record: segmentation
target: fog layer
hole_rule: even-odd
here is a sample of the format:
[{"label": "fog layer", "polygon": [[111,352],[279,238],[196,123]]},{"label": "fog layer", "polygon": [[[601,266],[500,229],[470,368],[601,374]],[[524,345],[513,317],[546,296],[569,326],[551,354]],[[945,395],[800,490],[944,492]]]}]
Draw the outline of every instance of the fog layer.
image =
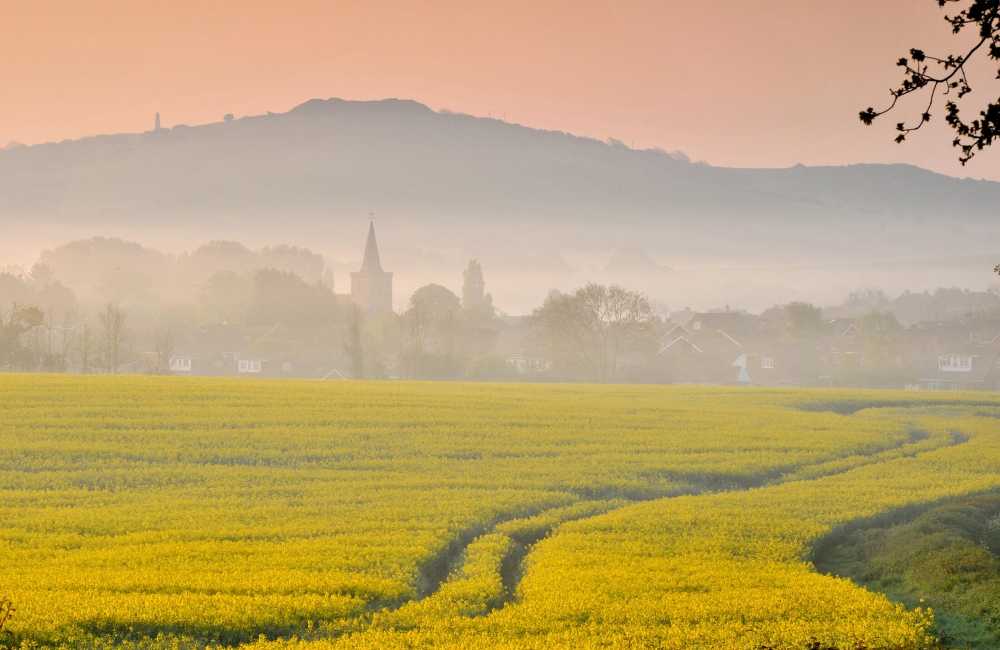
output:
[{"label": "fog layer", "polygon": [[526,313],[554,287],[566,289],[588,282],[622,282],[675,309],[726,305],[754,310],[797,298],[832,304],[857,287],[876,286],[891,294],[954,285],[983,289],[990,283],[1000,228],[993,214],[1000,203],[1000,183],[951,178],[904,165],[762,170],[718,168],[690,162],[681,152],[636,151],[617,141],[604,142],[463,115],[438,113],[411,101],[352,102],[314,99],[284,114],[267,114],[194,127],[187,126],[0,150],[0,262],[32,265],[43,251],[80,237],[116,236],[177,255],[211,240],[238,240],[252,249],[281,244],[304,246],[323,257],[340,287],[360,262],[369,212],[376,216],[384,268],[394,272],[398,296],[405,297],[424,284],[458,278],[468,259],[477,258],[489,272],[496,304],[510,313]]}]

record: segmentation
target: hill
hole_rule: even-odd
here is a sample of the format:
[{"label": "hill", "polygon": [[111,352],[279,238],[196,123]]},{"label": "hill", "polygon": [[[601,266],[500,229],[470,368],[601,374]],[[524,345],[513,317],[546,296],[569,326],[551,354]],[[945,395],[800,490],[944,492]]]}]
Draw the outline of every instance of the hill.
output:
[{"label": "hill", "polygon": [[[341,275],[359,255],[367,213],[375,211],[387,260],[407,283],[458,271],[469,257],[479,257],[511,290],[497,293],[511,303],[528,300],[527,287],[569,286],[586,278],[646,282],[649,292],[684,293],[688,286],[718,285],[698,275],[684,285],[670,269],[713,268],[727,277],[749,267],[765,302],[803,289],[785,281],[777,291],[760,267],[845,266],[854,272],[866,265],[913,261],[904,272],[878,284],[918,289],[924,261],[993,254],[998,231],[990,214],[1000,202],[1000,183],[957,179],[902,164],[778,169],[729,169],[688,162],[685,157],[482,118],[435,111],[411,100],[357,101],[310,100],[286,113],[251,116],[227,122],[0,149],[0,213],[15,232],[0,256],[60,243],[73,236],[115,235],[176,249],[189,248],[213,238],[239,239],[252,246],[273,243],[306,244],[344,263]],[[750,307],[752,287],[739,285],[725,297]],[[621,250],[645,253],[641,264],[620,264]],[[985,257],[969,269],[987,268]],[[958,278],[979,277],[960,270]]]}]

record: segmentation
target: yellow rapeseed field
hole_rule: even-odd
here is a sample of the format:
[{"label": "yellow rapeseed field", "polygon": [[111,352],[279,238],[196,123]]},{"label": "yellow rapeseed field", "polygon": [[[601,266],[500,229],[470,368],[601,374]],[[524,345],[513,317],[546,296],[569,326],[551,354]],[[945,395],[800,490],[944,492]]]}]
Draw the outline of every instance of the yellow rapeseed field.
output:
[{"label": "yellow rapeseed field", "polygon": [[0,594],[12,597],[17,611],[0,638],[6,647],[171,648],[224,645],[269,650],[356,648],[805,648],[812,638],[843,648],[923,648],[933,613],[907,609],[840,578],[817,574],[809,560],[813,544],[837,528],[904,508],[1000,488],[1000,399],[984,394],[938,394],[623,386],[253,381],[164,377],[16,375],[0,375]]}]

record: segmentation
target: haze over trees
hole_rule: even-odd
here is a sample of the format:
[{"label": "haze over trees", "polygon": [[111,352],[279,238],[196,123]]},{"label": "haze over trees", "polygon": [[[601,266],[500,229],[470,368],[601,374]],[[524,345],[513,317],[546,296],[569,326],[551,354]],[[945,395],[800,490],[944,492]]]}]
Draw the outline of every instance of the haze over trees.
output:
[{"label": "haze over trees", "polygon": [[[0,150],[0,208],[11,226],[0,244],[0,258],[31,265],[37,252],[63,244],[39,233],[56,231],[70,238],[102,233],[164,249],[162,264],[208,240],[223,242],[192,253],[191,267],[207,278],[223,264],[238,274],[265,266],[294,273],[311,284],[328,270],[346,278],[347,262],[359,258],[360,217],[373,209],[384,221],[384,248],[405,296],[476,259],[489,270],[493,301],[518,314],[540,305],[549,286],[578,287],[589,281],[644,288],[653,301],[710,307],[739,299],[740,307],[756,311],[803,296],[828,305],[860,286],[880,286],[890,293],[954,285],[983,288],[982,269],[994,267],[1000,184],[948,177],[903,165],[860,165],[832,168],[728,169],[693,163],[684,156],[464,115],[437,112],[411,101],[354,102],[313,99],[286,113],[246,117],[213,124]],[[93,268],[104,288],[98,304],[141,289],[166,298],[177,293],[172,274],[117,277],[114,269]],[[338,261],[326,267],[291,250],[265,252],[262,245],[282,240]],[[88,241],[79,256],[94,259],[115,246]],[[118,251],[123,272],[145,253],[139,245],[132,252]],[[225,248],[235,239],[251,246]]]},{"label": "haze over trees", "polygon": [[532,323],[546,354],[561,371],[568,374],[581,373],[589,382],[614,382],[622,358],[630,352],[653,352],[656,348],[654,323],[656,319],[647,297],[638,292],[630,291],[618,285],[605,286],[589,283],[570,294],[552,296],[532,314]]},{"label": "haze over trees", "polygon": [[[788,382],[903,387],[916,381],[915,363],[936,362],[936,348],[920,341],[912,329],[922,321],[934,321],[944,333],[955,329],[955,344],[990,340],[1000,309],[1000,283],[983,293],[951,288],[893,298],[878,289],[855,290],[838,304],[823,306],[804,301],[785,302],[756,313],[718,308],[701,313],[655,305],[644,292],[620,284],[589,282],[567,292],[555,290],[528,314],[512,316],[494,306],[481,261],[473,258],[441,279],[461,288],[457,293],[441,282],[428,283],[401,298],[397,309],[370,317],[354,308],[348,296],[335,294],[329,261],[307,249],[284,246],[250,249],[235,242],[214,242],[174,256],[121,240],[98,238],[70,243],[45,252],[30,271],[10,267],[0,274],[0,370],[21,371],[172,374],[191,371],[193,358],[216,364],[217,373],[235,372],[237,357],[247,361],[247,371],[262,372],[261,363],[271,363],[276,372],[316,378],[527,381],[734,383],[741,355],[768,358],[767,368],[783,368]],[[746,382],[763,381],[758,372]]]}]

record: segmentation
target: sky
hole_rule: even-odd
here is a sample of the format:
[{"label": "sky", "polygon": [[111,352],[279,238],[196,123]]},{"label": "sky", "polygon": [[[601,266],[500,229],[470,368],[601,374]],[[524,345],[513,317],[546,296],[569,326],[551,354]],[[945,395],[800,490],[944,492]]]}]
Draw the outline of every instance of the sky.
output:
[{"label": "sky", "polygon": [[[156,3],[112,0],[0,0],[0,146],[9,141],[31,144],[100,134],[147,131],[159,111],[164,126],[217,122],[228,112],[239,116],[284,111],[311,98],[378,99],[393,97],[413,99],[429,106],[604,139],[612,137],[640,149],[658,147],[721,166],[773,167],[903,161],[955,176],[1000,180],[1000,147],[960,167],[939,107],[934,123],[902,145],[892,143],[894,123],[917,115],[922,108],[912,103],[867,129],[857,119],[858,110],[888,103],[888,89],[901,78],[894,61],[916,46],[933,53],[959,51],[969,39],[952,35],[935,0],[508,0],[504,2],[375,0],[349,1],[174,0]],[[974,70],[972,100],[987,101],[1000,95],[1000,84],[984,63]]]}]

